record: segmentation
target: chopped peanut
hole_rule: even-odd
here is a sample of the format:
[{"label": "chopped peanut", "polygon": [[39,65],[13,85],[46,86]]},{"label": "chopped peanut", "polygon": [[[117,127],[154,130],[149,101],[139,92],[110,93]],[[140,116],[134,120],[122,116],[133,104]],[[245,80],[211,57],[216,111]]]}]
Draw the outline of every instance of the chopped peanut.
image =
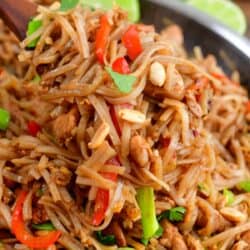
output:
[{"label": "chopped peanut", "polygon": [[98,147],[102,144],[109,133],[110,129],[109,125],[107,123],[103,122],[97,130],[94,135],[90,143],[88,143],[88,147],[91,149],[94,149]]},{"label": "chopped peanut", "polygon": [[224,217],[230,221],[235,222],[243,222],[247,220],[247,216],[243,213],[234,208],[229,207],[225,207],[221,209],[220,212]]},{"label": "chopped peanut", "polygon": [[166,74],[164,66],[158,62],[154,62],[153,64],[152,62],[150,69],[150,73],[149,77],[152,84],[159,87],[163,86],[166,79]]},{"label": "chopped peanut", "polygon": [[145,122],[146,118],[144,114],[139,111],[135,110],[127,109],[121,109],[118,113],[118,114],[122,119],[132,123],[137,123],[141,124]]}]

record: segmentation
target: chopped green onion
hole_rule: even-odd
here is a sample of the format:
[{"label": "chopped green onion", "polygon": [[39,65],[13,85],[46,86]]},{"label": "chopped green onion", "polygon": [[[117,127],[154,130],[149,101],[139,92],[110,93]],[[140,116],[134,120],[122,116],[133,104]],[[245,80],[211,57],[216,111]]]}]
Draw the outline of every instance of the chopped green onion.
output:
[{"label": "chopped green onion", "polygon": [[38,74],[36,75],[35,76],[32,80],[32,82],[37,83],[39,83],[41,80],[41,78]]},{"label": "chopped green onion", "polygon": [[[28,36],[31,35],[39,29],[42,25],[42,21],[41,20],[37,20],[31,19],[33,20],[29,21],[28,25],[27,34]],[[36,45],[39,39],[40,38],[36,38],[27,45],[28,48],[35,48]]]},{"label": "chopped green onion", "polygon": [[198,190],[202,193],[207,196],[209,196],[210,190],[209,192],[209,188],[206,183],[199,183],[198,186]]},{"label": "chopped green onion", "polygon": [[178,222],[183,221],[186,210],[184,207],[177,207],[170,209],[163,212],[159,215],[157,217],[158,221],[161,221],[163,219],[167,219],[172,222]]},{"label": "chopped green onion", "polygon": [[248,180],[240,182],[237,186],[238,188],[247,192],[250,192],[250,180]]},{"label": "chopped green onion", "polygon": [[38,230],[51,231],[55,230],[55,228],[51,222],[49,221],[44,223],[38,224],[32,224],[32,228]]},{"label": "chopped green onion", "polygon": [[227,205],[231,205],[234,201],[234,193],[231,191],[227,189],[224,189],[223,191],[223,195],[224,195],[226,199],[226,203]]},{"label": "chopped green onion", "polygon": [[61,0],[60,12],[61,11],[67,11],[72,9],[76,7],[79,2],[79,0]]},{"label": "chopped green onion", "polygon": [[131,92],[133,84],[134,84],[137,78],[131,75],[127,75],[118,73],[113,71],[111,68],[107,67],[106,66],[106,70],[110,75],[118,89],[123,93],[127,93]]},{"label": "chopped green onion", "polygon": [[0,108],[0,130],[4,130],[3,131],[7,129],[9,125],[10,119],[10,114],[7,110]]},{"label": "chopped green onion", "polygon": [[153,237],[154,237],[159,228],[159,225],[156,217],[155,206],[154,197],[154,193],[153,188],[149,187],[142,187],[137,190],[137,194],[136,196],[141,213],[142,226],[143,232],[143,238],[144,240],[148,240]]},{"label": "chopped green onion", "polygon": [[104,235],[103,236],[102,231],[97,231],[96,233],[96,237],[98,241],[104,245],[114,245],[116,242],[116,240],[114,235]]}]

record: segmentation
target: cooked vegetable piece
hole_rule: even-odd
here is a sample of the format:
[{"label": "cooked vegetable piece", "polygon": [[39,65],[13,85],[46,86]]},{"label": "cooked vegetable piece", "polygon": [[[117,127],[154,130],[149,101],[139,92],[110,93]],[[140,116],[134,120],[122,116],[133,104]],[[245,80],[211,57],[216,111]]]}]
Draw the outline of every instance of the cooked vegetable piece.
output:
[{"label": "cooked vegetable piece", "polygon": [[248,180],[240,182],[237,186],[238,188],[247,192],[250,192],[250,180]]},{"label": "cooked vegetable piece", "polygon": [[10,114],[7,110],[0,108],[0,130],[4,130],[3,131],[7,129],[9,125],[10,119]]},{"label": "cooked vegetable piece", "polygon": [[[33,19],[28,23],[27,35],[29,36],[31,35],[39,29],[42,25],[42,21],[41,20],[37,20]],[[35,48],[37,43],[39,40],[39,38],[36,38],[36,39],[30,42],[27,47],[30,48]]]},{"label": "cooked vegetable piece", "polygon": [[139,37],[139,33],[137,29],[136,25],[131,25],[122,37],[122,41],[123,45],[127,48],[127,53],[129,57],[131,60],[135,60],[138,55],[142,52],[142,47],[141,42]]},{"label": "cooked vegetable piece", "polygon": [[12,217],[11,225],[12,231],[14,234],[17,240],[21,242],[23,244],[31,248],[46,248],[53,244],[57,241],[61,234],[61,232],[59,231],[54,231],[50,232],[43,236],[34,236],[30,234],[31,233],[27,231],[25,227],[26,227],[23,217],[22,210],[23,212],[23,204],[28,194],[26,191],[21,191],[17,198]]},{"label": "cooked vegetable piece", "polygon": [[172,222],[178,222],[183,221],[186,210],[184,207],[174,207],[176,208],[172,208],[163,212],[159,215],[157,217],[158,221],[161,221],[163,219],[167,219],[171,221]]},{"label": "cooked vegetable piece", "polygon": [[32,228],[39,230],[52,231],[56,230],[55,229],[55,228],[51,222],[49,221],[44,223],[38,224],[32,224]]},{"label": "cooked vegetable piece", "polygon": [[230,205],[234,202],[234,196],[233,192],[227,189],[224,189],[223,192],[224,197],[225,196],[227,203],[225,204]]},{"label": "cooked vegetable piece", "polygon": [[100,26],[96,34],[95,49],[95,53],[98,60],[101,64],[104,64],[104,55],[108,40],[109,35],[111,31],[111,26],[108,19],[107,15],[103,15],[100,20]]},{"label": "cooked vegetable piece", "polygon": [[99,242],[105,245],[114,245],[116,241],[115,236],[113,235],[104,235],[103,236],[102,231],[97,231],[96,233],[96,237]]},{"label": "cooked vegetable piece", "polygon": [[[94,212],[92,222],[92,224],[96,226],[101,224],[100,223],[104,220],[105,216],[105,213],[108,207],[109,203],[109,199],[110,193],[109,195],[109,190],[100,188],[97,191],[95,202]],[[104,172],[103,171],[102,176],[110,180],[115,181],[117,180],[117,174],[113,173]],[[115,163],[115,160],[112,164],[119,166],[120,165],[119,163]]]},{"label": "cooked vegetable piece", "polygon": [[124,57],[119,57],[121,58],[117,58],[113,63],[112,66],[112,70],[118,73],[123,74],[129,74],[130,72],[129,64],[128,63]]},{"label": "cooked vegetable piece", "polygon": [[40,130],[41,129],[39,124],[34,121],[29,121],[27,125],[28,130],[29,134],[35,137]]},{"label": "cooked vegetable piece", "polygon": [[137,194],[136,197],[141,211],[141,215],[143,234],[143,238],[144,240],[148,240],[153,237],[154,237],[155,233],[159,230],[159,225],[156,216],[155,206],[154,197],[154,191],[152,187],[142,187],[137,190]]}]

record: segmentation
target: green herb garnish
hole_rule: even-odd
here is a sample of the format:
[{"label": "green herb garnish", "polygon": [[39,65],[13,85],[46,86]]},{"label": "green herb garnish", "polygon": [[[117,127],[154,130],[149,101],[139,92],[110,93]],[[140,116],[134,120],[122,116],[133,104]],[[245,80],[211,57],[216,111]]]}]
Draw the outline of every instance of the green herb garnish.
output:
[{"label": "green herb garnish", "polygon": [[[40,20],[31,19],[33,20],[29,21],[28,25],[27,34],[28,36],[31,35],[39,29],[42,25],[42,21]],[[37,43],[39,39],[40,38],[36,38],[27,45],[28,48],[35,48]]]},{"label": "green herb garnish", "polygon": [[32,224],[32,228],[38,230],[51,231],[55,230],[55,228],[51,222],[49,221],[44,223],[38,224]]},{"label": "green herb garnish", "polygon": [[238,188],[245,191],[246,192],[250,192],[250,180],[248,180],[240,182],[237,186]]},{"label": "green herb garnish", "polygon": [[226,199],[226,203],[227,205],[231,205],[234,201],[234,193],[231,191],[227,189],[224,189],[223,191],[223,195],[224,195]]},{"label": "green herb garnish", "polygon": [[167,219],[172,222],[178,222],[183,221],[186,210],[184,207],[177,207],[170,209],[163,212],[159,215],[157,217],[158,221],[161,221],[163,219]]},{"label": "green herb garnish", "polygon": [[61,11],[67,11],[72,9],[76,7],[79,2],[79,0],[61,0],[60,12]]},{"label": "green herb garnish", "polygon": [[122,93],[127,93],[131,92],[133,84],[134,84],[137,78],[131,75],[126,75],[115,72],[110,68],[108,67],[105,68],[108,73],[109,73],[115,84]]},{"label": "green herb garnish", "polygon": [[102,231],[97,231],[96,233],[96,237],[98,241],[104,245],[114,245],[116,242],[116,240],[114,235],[104,235],[103,236]]}]

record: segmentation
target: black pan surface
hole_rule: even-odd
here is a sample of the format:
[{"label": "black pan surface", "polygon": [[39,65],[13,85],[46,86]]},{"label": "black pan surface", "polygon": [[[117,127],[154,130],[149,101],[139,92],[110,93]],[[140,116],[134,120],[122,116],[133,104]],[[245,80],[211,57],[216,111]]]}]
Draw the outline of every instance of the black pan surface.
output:
[{"label": "black pan surface", "polygon": [[217,58],[220,66],[222,66],[225,71],[230,74],[232,70],[237,69],[241,76],[241,81],[248,89],[250,92],[250,40],[240,36],[219,23],[212,18],[198,11],[191,7],[174,0],[141,0],[141,11],[142,15],[141,22],[148,24],[154,24],[159,31],[166,26],[166,19],[178,24],[183,28],[185,40],[185,46],[188,51],[191,52],[193,47],[197,45],[201,46],[202,50],[205,54],[214,54]]}]

